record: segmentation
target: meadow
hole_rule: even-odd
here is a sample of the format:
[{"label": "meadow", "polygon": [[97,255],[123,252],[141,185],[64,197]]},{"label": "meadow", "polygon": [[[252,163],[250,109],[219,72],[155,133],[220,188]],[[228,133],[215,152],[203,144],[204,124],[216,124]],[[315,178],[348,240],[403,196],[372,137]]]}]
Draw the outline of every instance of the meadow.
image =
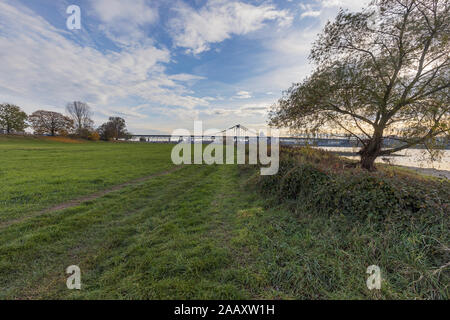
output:
[{"label": "meadow", "polygon": [[169,169],[174,165],[166,159],[172,146],[166,145],[155,145],[150,148],[141,144],[88,143],[82,140],[63,139],[61,143],[57,138],[41,138],[13,136],[9,137],[0,136],[0,177],[2,181],[0,188],[0,202],[2,206],[0,218],[0,223],[11,219],[24,217],[53,205],[61,203],[79,196],[83,196],[108,187],[147,175]]},{"label": "meadow", "polygon": [[[176,167],[169,161],[172,145],[156,144],[88,142],[16,137],[0,137],[0,299],[432,299],[448,299],[449,273],[444,261],[448,261],[448,200],[444,194],[441,215],[433,220],[418,216],[386,222],[343,214],[325,214],[315,207],[303,207],[291,199],[284,199],[263,190],[276,180],[262,180],[256,167],[231,165],[191,165]],[[382,290],[369,291],[366,285],[366,268],[373,264],[380,265],[383,277]],[[81,270],[82,290],[67,290],[65,268],[77,264]],[[450,190],[445,181],[418,179],[424,183]],[[298,200],[308,204],[308,198]]]}]

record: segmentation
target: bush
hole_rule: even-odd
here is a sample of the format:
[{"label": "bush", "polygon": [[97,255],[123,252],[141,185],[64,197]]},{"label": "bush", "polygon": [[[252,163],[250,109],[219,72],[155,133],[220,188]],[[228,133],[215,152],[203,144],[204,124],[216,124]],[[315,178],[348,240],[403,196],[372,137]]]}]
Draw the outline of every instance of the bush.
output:
[{"label": "bush", "polygon": [[279,195],[278,195],[281,200],[286,199],[295,199],[298,197],[308,197],[313,196],[312,192],[313,193],[319,188],[322,183],[323,185],[327,179],[328,181],[328,176],[324,173],[319,170],[315,167],[309,164],[298,166],[294,166],[284,174],[280,181]]},{"label": "bush", "polygon": [[335,175],[328,184],[321,186],[313,200],[314,206],[322,212],[329,214],[338,214],[349,215],[361,218],[382,218],[397,213],[405,213],[405,208],[400,203],[401,195],[390,182],[380,178],[376,178],[370,175],[361,173],[357,175],[348,174],[340,175]]},{"label": "bush", "polygon": [[357,169],[345,169],[345,163],[339,163],[339,158],[322,151],[318,151],[308,148],[298,149],[296,150],[284,150],[280,156],[280,169],[277,175],[269,176],[260,176],[257,184],[262,192],[267,195],[271,195],[279,202],[286,202],[298,209],[308,210],[316,214],[336,215],[340,214],[357,218],[377,220],[395,217],[405,216],[442,214],[444,211],[448,213],[450,193],[450,184],[447,180],[442,182],[409,180],[397,176],[391,177],[380,172],[372,173]]},{"label": "bush", "polygon": [[93,141],[98,141],[100,140],[100,136],[99,133],[94,131],[95,132],[90,133],[88,136],[88,140]]},{"label": "bush", "polygon": [[67,130],[63,129],[62,129],[58,131],[59,136],[66,137],[70,136],[69,135],[69,132]]}]

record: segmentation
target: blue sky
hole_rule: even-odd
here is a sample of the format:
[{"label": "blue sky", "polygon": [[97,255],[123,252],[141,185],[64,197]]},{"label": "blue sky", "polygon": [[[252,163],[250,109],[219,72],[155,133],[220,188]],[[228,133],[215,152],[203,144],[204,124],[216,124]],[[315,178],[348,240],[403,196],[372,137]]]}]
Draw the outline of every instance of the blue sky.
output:
[{"label": "blue sky", "polygon": [[[312,43],[327,21],[334,18],[340,7],[356,11],[364,5],[363,1],[350,0],[261,1],[207,0],[132,0],[0,0],[0,101],[18,104],[28,113],[41,109],[63,112],[67,102],[75,100],[87,101],[93,110],[97,127],[110,116],[120,116],[126,119],[130,131],[134,133],[169,133],[178,128],[192,129],[194,120],[203,120],[205,128],[226,128],[238,123],[257,130],[266,127],[268,109],[293,82],[301,81],[312,69],[307,59]],[[66,8],[73,3],[81,8],[81,30],[68,30]]]}]

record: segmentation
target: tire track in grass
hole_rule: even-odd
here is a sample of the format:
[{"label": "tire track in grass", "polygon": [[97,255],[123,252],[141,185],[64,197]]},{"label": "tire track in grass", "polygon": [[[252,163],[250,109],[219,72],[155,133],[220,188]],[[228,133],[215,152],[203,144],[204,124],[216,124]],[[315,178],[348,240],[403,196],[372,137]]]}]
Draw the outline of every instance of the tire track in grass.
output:
[{"label": "tire track in grass", "polygon": [[126,187],[139,184],[147,181],[154,178],[172,173],[177,171],[183,168],[183,166],[177,166],[175,167],[164,171],[132,180],[112,187],[101,191],[96,192],[92,194],[68,201],[49,208],[43,210],[35,214],[30,215],[19,219],[10,220],[0,224],[0,230],[8,227],[15,224],[20,223],[29,219],[43,215],[49,213],[60,211],[81,205],[83,203],[97,199],[102,197],[113,192],[118,191]]},{"label": "tire track in grass", "polygon": [[[147,213],[140,212],[144,209],[148,210],[148,206],[144,205],[138,208],[135,208],[133,214],[123,211],[120,215],[115,217],[111,215],[105,216],[102,222],[87,225],[83,232],[83,238],[75,237],[76,241],[70,249],[64,250],[70,253],[70,261],[78,261],[78,265],[82,266],[83,273],[94,272],[95,263],[108,259],[115,255],[119,256],[122,249],[115,248],[114,243],[118,241],[108,235],[113,235],[120,226],[129,225],[140,225],[149,217]],[[43,278],[35,279],[32,284],[28,283],[19,292],[15,291],[9,293],[4,297],[18,299],[38,299],[81,298],[74,293],[67,293],[64,285],[67,277],[63,269],[53,268],[54,271],[50,272]],[[174,181],[166,191],[161,194],[158,190],[152,191],[144,191],[144,193],[150,192],[149,195],[153,193],[159,197],[157,201],[151,200],[153,204],[152,211],[158,212],[170,196],[172,194],[190,194],[195,187],[204,182],[200,179],[193,179],[194,183],[191,181]],[[204,174],[204,170],[196,170],[192,176],[192,170],[182,170],[182,176],[187,176],[194,177],[199,174]],[[94,239],[89,236],[95,232],[99,238]],[[116,201],[125,195],[118,195]],[[134,213],[142,213],[137,218]],[[122,242],[123,235],[118,238]],[[78,248],[76,252],[72,252],[74,248]],[[154,182],[150,181],[147,183],[151,184]],[[54,262],[55,266],[59,263]],[[86,293],[93,294],[91,291]],[[131,222],[134,218],[135,222]],[[96,275],[93,279],[97,279]]]}]

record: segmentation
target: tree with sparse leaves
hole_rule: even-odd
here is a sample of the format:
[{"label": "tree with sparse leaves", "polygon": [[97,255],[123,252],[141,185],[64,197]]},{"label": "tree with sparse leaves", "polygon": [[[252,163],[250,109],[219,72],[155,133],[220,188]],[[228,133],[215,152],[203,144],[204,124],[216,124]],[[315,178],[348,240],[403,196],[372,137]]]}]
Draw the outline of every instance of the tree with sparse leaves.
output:
[{"label": "tree with sparse leaves", "polygon": [[91,110],[88,104],[83,102],[77,101],[73,101],[75,102],[67,103],[66,110],[72,120],[74,121],[75,131],[78,136],[88,137],[93,130],[94,121],[91,118],[92,114]]},{"label": "tree with sparse leaves", "polygon": [[36,134],[49,134],[52,136],[59,134],[65,134],[69,132],[74,128],[74,124],[73,120],[67,117],[60,113],[51,111],[39,110],[30,115],[29,120],[33,129]]},{"label": "tree with sparse leaves", "polygon": [[[432,150],[436,146],[436,142],[448,139],[450,126],[450,3],[446,0],[378,0],[372,2],[365,10],[355,13],[341,11],[334,22],[328,22],[323,32],[313,46],[310,58],[317,66],[314,72],[302,82],[294,85],[284,94],[270,114],[271,124],[280,127],[287,127],[310,133],[328,131],[332,128],[339,128],[340,132],[349,134],[358,139],[363,148],[359,151],[362,167],[369,170],[375,170],[374,162],[378,156],[386,156],[416,145],[424,145]],[[398,141],[394,146],[387,147],[382,143],[387,138]]]}]

